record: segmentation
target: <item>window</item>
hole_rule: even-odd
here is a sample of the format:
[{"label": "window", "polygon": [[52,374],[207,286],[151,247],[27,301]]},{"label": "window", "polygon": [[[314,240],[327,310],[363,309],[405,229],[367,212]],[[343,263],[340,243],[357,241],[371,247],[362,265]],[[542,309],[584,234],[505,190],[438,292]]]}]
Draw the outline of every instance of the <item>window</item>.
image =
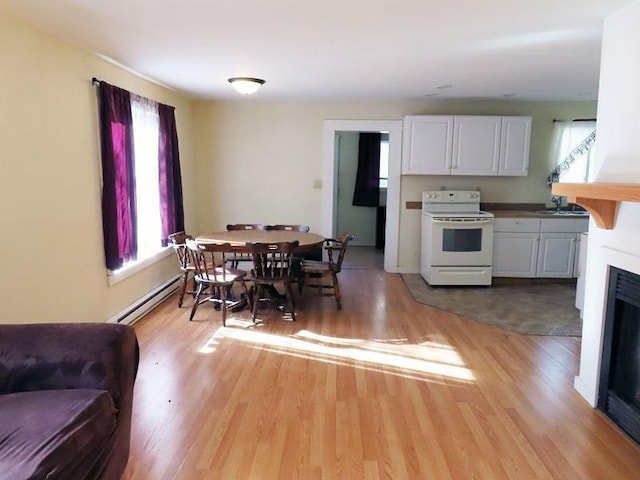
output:
[{"label": "window", "polygon": [[555,121],[552,140],[552,154],[556,166],[549,176],[548,183],[559,182],[572,182],[583,183],[589,180],[590,167],[595,154],[595,141],[596,121]]},{"label": "window", "polygon": [[388,185],[388,174],[389,152],[389,138],[388,134],[383,133],[381,137],[380,150],[380,158],[379,181],[379,185],[381,189],[386,189]]},{"label": "window", "polygon": [[167,245],[169,233],[184,230],[181,180],[174,108],[133,94],[100,81],[100,118],[103,184],[102,211],[106,267],[111,274],[149,259],[159,252]]},{"label": "window", "polygon": [[[158,154],[159,122],[157,104],[137,96],[132,96],[131,104],[133,124],[135,167],[137,226],[137,243],[138,247],[137,258],[131,261],[143,260],[152,256],[163,248],[161,238],[160,204]],[[129,266],[125,264],[123,268]]]}]

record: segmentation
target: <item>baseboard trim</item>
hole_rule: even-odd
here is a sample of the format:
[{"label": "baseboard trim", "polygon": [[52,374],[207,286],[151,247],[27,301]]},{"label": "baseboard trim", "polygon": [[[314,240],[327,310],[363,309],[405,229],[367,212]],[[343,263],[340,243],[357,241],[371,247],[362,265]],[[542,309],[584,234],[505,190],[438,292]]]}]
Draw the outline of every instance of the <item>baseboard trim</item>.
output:
[{"label": "baseboard trim", "polygon": [[168,296],[174,292],[179,286],[180,275],[177,275],[139,299],[120,312],[109,319],[107,323],[119,323],[132,325],[157,306]]}]

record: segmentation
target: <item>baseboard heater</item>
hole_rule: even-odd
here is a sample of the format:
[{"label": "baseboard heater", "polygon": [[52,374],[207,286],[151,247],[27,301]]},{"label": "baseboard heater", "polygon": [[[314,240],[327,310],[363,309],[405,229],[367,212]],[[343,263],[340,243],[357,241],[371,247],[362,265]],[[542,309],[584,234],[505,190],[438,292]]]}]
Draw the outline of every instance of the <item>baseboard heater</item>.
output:
[{"label": "baseboard heater", "polygon": [[132,325],[150,311],[158,305],[168,296],[174,292],[179,287],[180,275],[178,275],[158,287],[126,308],[122,311],[109,319],[107,323],[120,323]]}]

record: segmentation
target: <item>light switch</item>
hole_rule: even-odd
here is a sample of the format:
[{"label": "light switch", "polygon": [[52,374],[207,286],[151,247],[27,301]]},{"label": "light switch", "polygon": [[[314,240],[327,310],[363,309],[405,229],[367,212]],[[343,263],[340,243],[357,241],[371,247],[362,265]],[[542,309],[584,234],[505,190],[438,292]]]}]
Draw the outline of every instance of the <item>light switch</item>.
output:
[{"label": "light switch", "polygon": [[314,179],[313,182],[313,188],[316,189],[322,189],[322,180],[320,179]]}]

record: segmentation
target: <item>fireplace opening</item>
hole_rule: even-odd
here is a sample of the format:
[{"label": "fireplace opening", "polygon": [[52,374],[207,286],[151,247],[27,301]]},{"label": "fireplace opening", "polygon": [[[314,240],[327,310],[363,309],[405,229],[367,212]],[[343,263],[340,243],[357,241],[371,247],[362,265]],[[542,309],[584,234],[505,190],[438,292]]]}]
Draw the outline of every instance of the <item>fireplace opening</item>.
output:
[{"label": "fireplace opening", "polygon": [[636,442],[640,445],[640,275],[610,266],[604,329],[603,347],[597,408],[601,410]]}]

